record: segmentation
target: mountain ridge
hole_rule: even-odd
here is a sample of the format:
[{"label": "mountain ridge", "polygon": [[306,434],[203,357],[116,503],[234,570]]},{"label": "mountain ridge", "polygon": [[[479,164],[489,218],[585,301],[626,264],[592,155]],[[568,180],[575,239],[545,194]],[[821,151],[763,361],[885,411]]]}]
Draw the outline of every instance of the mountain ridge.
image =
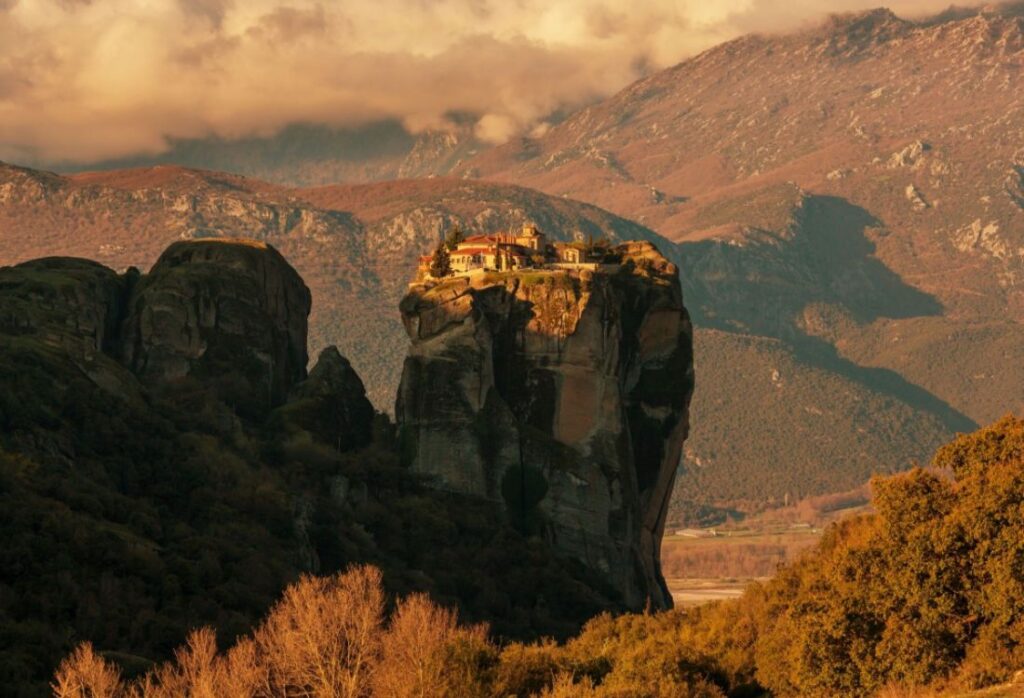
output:
[{"label": "mountain ridge", "polygon": [[[521,139],[480,154],[456,171],[466,175],[517,183],[593,203],[646,225],[679,244],[678,260],[698,339],[722,340],[708,328],[781,341],[804,362],[911,404],[952,431],[963,431],[1022,407],[1020,395],[1024,305],[1024,157],[1019,144],[1024,141],[1024,5],[1014,3],[911,21],[882,10],[838,16],[800,32],[740,37],[643,79],[598,104],[581,110],[536,139]],[[703,463],[717,446],[696,434],[689,446]],[[698,390],[693,410],[709,409]]]}]

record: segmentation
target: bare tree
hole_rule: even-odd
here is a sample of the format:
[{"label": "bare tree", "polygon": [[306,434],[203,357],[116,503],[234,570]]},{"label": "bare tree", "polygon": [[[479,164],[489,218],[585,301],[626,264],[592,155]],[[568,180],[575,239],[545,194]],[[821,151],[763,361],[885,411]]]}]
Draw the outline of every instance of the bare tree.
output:
[{"label": "bare tree", "polygon": [[125,694],[124,687],[119,670],[95,652],[91,643],[85,642],[78,646],[71,655],[63,660],[59,666],[51,685],[55,698],[119,698]]},{"label": "bare tree", "polygon": [[381,657],[373,676],[373,697],[378,698],[439,698],[472,695],[471,688],[465,684],[465,678],[450,659],[456,643],[463,641],[486,644],[487,629],[483,626],[459,628],[456,612],[436,605],[424,594],[414,594],[399,601],[382,641]]},{"label": "bare tree", "polygon": [[270,694],[316,698],[357,698],[368,694],[367,674],[379,651],[384,600],[380,570],[369,566],[360,566],[340,575],[323,578],[307,576],[287,589],[283,598],[271,612],[267,620],[255,633],[256,649],[268,670],[268,686]]}]

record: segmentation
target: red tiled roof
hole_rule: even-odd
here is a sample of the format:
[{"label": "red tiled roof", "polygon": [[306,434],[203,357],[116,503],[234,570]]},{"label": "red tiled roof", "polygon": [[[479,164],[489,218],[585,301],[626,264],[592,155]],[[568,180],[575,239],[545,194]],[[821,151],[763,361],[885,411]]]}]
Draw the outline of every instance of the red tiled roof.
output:
[{"label": "red tiled roof", "polygon": [[495,254],[495,247],[476,247],[474,248],[461,248],[456,250],[451,254],[456,255],[479,254]]}]

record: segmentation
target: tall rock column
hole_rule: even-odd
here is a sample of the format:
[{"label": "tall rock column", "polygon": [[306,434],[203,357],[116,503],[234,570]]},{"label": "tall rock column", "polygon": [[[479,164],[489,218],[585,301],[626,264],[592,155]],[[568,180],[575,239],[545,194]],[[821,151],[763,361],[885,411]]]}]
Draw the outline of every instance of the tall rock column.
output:
[{"label": "tall rock column", "polygon": [[668,607],[672,603],[660,571],[659,550],[672,487],[688,425],[688,407],[693,388],[692,329],[682,299],[677,269],[649,243],[626,243],[613,250],[623,263],[585,271],[539,270],[456,278],[438,284],[413,286],[400,307],[411,341],[396,406],[402,452],[411,469],[432,476],[437,487],[493,499],[503,506],[511,522],[531,532],[543,534],[557,554],[577,560],[604,574],[630,607]]}]

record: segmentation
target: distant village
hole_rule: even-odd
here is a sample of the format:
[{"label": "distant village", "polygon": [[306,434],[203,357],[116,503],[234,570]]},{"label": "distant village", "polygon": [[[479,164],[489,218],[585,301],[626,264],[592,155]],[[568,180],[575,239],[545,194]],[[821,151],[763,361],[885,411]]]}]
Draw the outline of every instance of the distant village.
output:
[{"label": "distant village", "polygon": [[438,278],[492,271],[497,272],[527,269],[594,269],[610,261],[607,246],[593,243],[548,241],[546,236],[535,225],[527,224],[519,231],[465,237],[458,228],[454,229],[445,241],[441,242],[433,254],[419,257],[419,277],[424,278]]}]

